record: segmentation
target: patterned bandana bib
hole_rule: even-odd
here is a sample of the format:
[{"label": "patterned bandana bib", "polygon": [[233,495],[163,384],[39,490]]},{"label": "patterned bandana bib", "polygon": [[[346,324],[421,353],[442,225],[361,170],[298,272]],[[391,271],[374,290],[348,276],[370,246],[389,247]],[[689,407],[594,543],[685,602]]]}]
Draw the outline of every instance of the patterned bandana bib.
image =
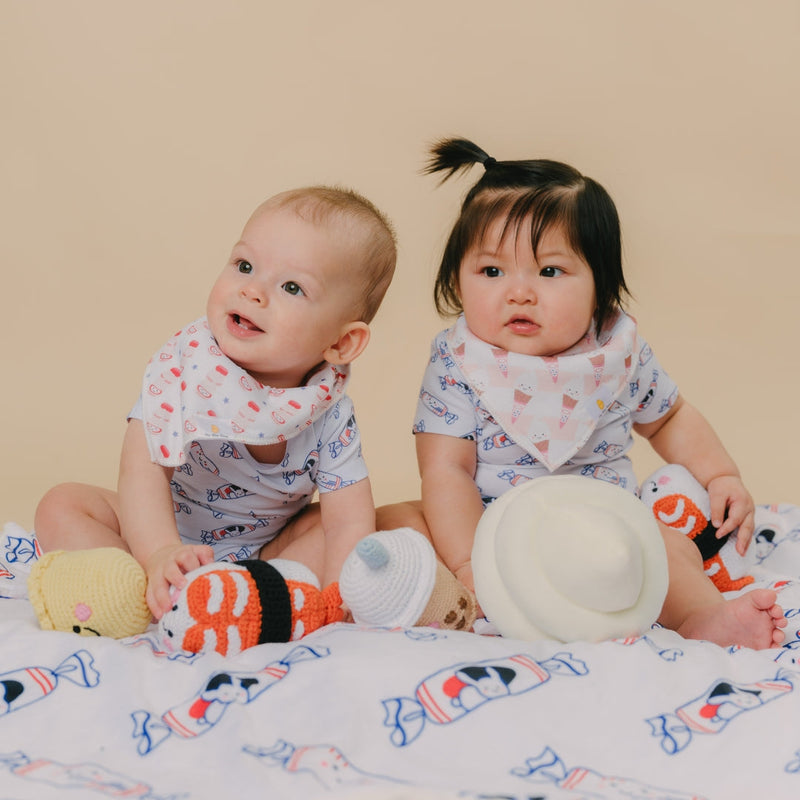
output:
[{"label": "patterned bandana bib", "polygon": [[601,416],[627,385],[634,371],[634,349],[636,341],[636,322],[626,314],[619,313],[607,341],[600,345],[592,331],[576,345],[558,356],[535,357],[506,351],[488,344],[470,332],[462,314],[447,334],[447,343],[453,358],[482,404],[510,437],[551,472],[567,462],[589,439]]},{"label": "patterned bandana bib", "polygon": [[304,386],[284,389],[265,386],[223,354],[211,334],[206,318],[200,318],[176,334],[149,361],[143,381],[142,392],[143,419],[152,461],[173,468],[186,462],[186,447],[194,440],[222,439],[249,444],[271,444],[288,440],[313,423],[343,396],[349,373],[349,368],[325,364]]}]

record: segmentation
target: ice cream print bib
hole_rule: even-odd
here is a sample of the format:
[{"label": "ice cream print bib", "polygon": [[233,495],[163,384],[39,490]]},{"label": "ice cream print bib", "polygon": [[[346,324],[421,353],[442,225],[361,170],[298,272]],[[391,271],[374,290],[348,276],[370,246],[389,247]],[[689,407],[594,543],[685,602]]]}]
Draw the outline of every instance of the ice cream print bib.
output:
[{"label": "ice cream print bib", "polygon": [[304,386],[282,389],[263,385],[222,353],[210,331],[206,318],[200,318],[177,333],[151,358],[145,372],[142,389],[143,418],[151,459],[164,466],[178,466],[184,463],[186,447],[194,440],[223,439],[249,444],[271,444],[288,440],[314,422],[342,397],[349,373],[348,368],[325,364]]},{"label": "ice cream print bib", "polygon": [[575,455],[591,436],[603,412],[617,399],[632,377],[635,368],[636,322],[626,314],[620,312],[606,341],[600,346],[592,332],[571,349],[558,356],[536,357],[509,352],[488,344],[470,332],[462,315],[447,333],[447,344],[453,358],[482,404],[512,439],[552,472]]}]

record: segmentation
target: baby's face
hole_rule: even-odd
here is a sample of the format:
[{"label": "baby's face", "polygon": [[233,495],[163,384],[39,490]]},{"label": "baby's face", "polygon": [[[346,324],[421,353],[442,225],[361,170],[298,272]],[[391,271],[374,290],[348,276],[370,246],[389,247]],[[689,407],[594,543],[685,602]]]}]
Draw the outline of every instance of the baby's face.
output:
[{"label": "baby's face", "polygon": [[226,265],[211,291],[207,305],[207,315],[211,331],[224,354],[266,385],[283,388],[300,385],[309,370],[325,359],[324,352],[337,341],[345,324],[357,318],[356,301],[360,293],[349,274],[353,251],[331,225],[314,223],[301,218],[292,207],[282,208],[268,205],[259,208],[247,223]]},{"label": "baby's face", "polygon": [[504,218],[500,217],[490,225],[482,241],[476,243],[463,257],[459,273],[459,293],[467,325],[476,336],[493,345],[507,351],[536,356],[550,356],[558,354],[577,344],[590,328],[596,304],[593,274],[588,264],[572,250],[560,227],[554,227],[545,233],[540,242],[537,255],[533,253],[530,243],[530,221],[522,225],[516,237],[513,227],[503,236]]}]

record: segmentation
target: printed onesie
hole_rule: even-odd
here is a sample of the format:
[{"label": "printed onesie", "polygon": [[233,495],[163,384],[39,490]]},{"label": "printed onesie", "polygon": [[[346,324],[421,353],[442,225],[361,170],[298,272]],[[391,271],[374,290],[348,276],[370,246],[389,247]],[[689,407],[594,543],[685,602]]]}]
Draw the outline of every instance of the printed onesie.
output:
[{"label": "printed onesie", "polygon": [[[278,390],[262,384],[222,354],[202,317],[181,330],[151,358],[143,379],[141,397],[128,417],[142,419],[153,461],[174,469],[171,486],[176,521],[183,542],[212,545],[215,560],[256,557],[261,546],[275,537],[285,525],[311,501],[315,491],[328,492],[343,488],[368,477],[352,402],[344,392],[348,370],[323,364],[304,386]],[[259,463],[250,453],[246,444],[271,444],[285,442],[285,454],[280,464]]]},{"label": "printed onesie", "polygon": [[639,336],[634,319],[620,311],[601,343],[592,332],[567,352],[555,357],[535,357],[502,351],[475,337],[467,328],[462,314],[451,328],[439,333],[433,341],[430,361],[423,377],[413,430],[475,440],[477,450],[477,467],[475,480],[485,504],[519,483],[549,474],[577,474],[607,481],[636,493],[637,483],[628,454],[633,442],[631,424],[656,421],[674,405],[679,390],[660,365],[648,344]]}]

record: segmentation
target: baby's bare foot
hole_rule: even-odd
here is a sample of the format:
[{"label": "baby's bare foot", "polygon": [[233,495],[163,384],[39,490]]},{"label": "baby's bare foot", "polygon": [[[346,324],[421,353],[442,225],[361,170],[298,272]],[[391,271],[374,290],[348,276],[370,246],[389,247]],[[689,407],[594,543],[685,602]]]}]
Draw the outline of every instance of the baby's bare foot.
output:
[{"label": "baby's bare foot", "polygon": [[782,629],[787,623],[782,608],[776,604],[777,595],[775,591],[768,589],[755,589],[747,593],[732,599],[701,609],[694,613],[678,628],[678,632],[686,638],[707,640],[722,646],[739,645],[755,649],[763,649],[779,646],[785,638]]}]

